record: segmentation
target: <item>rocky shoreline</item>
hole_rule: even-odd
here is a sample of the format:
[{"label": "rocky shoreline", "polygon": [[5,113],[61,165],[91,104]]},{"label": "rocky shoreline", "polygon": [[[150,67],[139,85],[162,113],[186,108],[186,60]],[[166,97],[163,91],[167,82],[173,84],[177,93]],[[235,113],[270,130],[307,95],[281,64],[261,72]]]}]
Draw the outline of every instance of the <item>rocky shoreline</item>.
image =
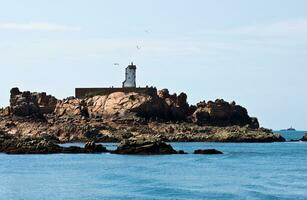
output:
[{"label": "rocky shoreline", "polygon": [[[182,150],[175,151],[172,146],[162,141],[158,138],[149,138],[141,137],[125,139],[121,141],[115,150],[109,150],[101,144],[97,144],[94,142],[89,142],[85,143],[84,147],[74,146],[65,147],[61,146],[54,141],[45,138],[31,137],[27,137],[17,138],[11,135],[8,135],[0,131],[0,153],[12,154],[16,155],[19,154],[90,154],[107,153],[127,155],[159,155],[182,154],[188,154]],[[220,154],[224,154],[218,150],[212,149],[204,149],[202,150],[195,150],[194,154],[203,154],[207,155]]]},{"label": "rocky shoreline", "polygon": [[[285,142],[284,138],[268,129],[259,128],[258,120],[249,116],[247,110],[234,102],[230,103],[223,100],[201,102],[196,105],[188,105],[187,100],[187,95],[183,93],[179,95],[169,93],[166,89],[158,91],[156,95],[148,95],[131,92],[127,93],[118,92],[103,96],[97,96],[81,99],[71,97],[63,100],[59,100],[52,96],[45,93],[20,92],[18,88],[12,88],[10,98],[10,106],[0,110],[0,120],[1,146],[6,145],[9,140],[13,148],[19,145],[8,138],[12,137],[26,146],[21,152],[32,152],[30,146],[37,146],[37,149],[47,146],[36,152],[65,153],[92,153],[96,151],[89,151],[85,148],[77,149],[68,149],[51,146],[54,144],[72,142],[121,142],[130,138],[146,138],[143,140],[152,140],[166,142]],[[28,143],[26,138],[32,138],[35,143]]]}]

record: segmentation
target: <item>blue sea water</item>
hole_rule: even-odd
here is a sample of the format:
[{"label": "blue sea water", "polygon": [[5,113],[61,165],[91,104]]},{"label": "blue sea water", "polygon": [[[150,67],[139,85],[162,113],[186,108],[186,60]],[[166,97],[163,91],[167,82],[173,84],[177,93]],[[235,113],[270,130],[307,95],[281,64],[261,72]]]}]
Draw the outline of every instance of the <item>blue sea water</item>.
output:
[{"label": "blue sea water", "polygon": [[292,139],[293,140],[300,140],[305,134],[306,132],[307,134],[307,131],[289,131],[283,130],[285,131],[274,131],[274,133],[276,133],[280,134],[288,141]]},{"label": "blue sea water", "polygon": [[[0,200],[64,200],[138,199],[143,200],[160,199],[164,200],[183,199],[287,199],[307,200],[307,143],[300,142],[284,143],[257,144],[209,143],[171,143],[175,149],[182,149],[190,153],[199,148],[215,148],[224,152],[224,155],[195,155],[191,154],[183,155],[139,156],[131,156],[104,154],[86,155],[82,154],[78,155],[10,155],[0,154]],[[109,149],[115,148],[115,144],[107,144]]]}]

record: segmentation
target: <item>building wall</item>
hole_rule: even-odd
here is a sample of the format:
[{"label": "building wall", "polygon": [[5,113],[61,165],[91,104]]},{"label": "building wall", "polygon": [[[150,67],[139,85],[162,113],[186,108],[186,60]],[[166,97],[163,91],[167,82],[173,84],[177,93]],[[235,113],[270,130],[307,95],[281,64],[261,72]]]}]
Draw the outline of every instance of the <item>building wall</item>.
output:
[{"label": "building wall", "polygon": [[133,92],[146,94],[152,96],[156,94],[157,94],[157,89],[152,87],[147,87],[145,88],[76,88],[75,91],[75,97],[81,99],[98,95],[108,95],[115,92],[122,92],[126,93]]},{"label": "building wall", "polygon": [[136,87],[136,69],[129,66],[126,69],[125,77],[126,77],[125,81],[123,83],[123,87]]}]

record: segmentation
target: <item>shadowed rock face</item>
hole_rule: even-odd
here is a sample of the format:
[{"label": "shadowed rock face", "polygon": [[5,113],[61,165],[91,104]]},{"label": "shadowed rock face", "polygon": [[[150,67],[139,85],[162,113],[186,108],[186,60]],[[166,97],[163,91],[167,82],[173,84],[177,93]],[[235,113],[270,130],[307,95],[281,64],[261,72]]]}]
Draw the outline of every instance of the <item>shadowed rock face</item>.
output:
[{"label": "shadowed rock face", "polygon": [[131,93],[117,92],[103,96],[97,96],[83,100],[77,99],[70,99],[58,102],[54,113],[58,116],[62,116],[66,115],[73,116],[80,116],[80,115],[92,118],[101,117],[123,117],[132,114],[149,119],[154,119],[158,118],[173,121],[189,121],[190,118],[195,123],[201,126],[207,125],[216,126],[229,126],[236,125],[243,126],[248,125],[252,128],[259,128],[259,124],[257,118],[250,118],[246,109],[234,103],[230,103],[220,100],[199,103],[197,106],[190,106],[187,102],[187,94],[181,93],[178,97],[176,94],[170,95],[167,89],[158,91],[157,95],[150,96],[145,94],[130,92]]},{"label": "shadowed rock face", "polygon": [[109,95],[100,96],[96,96],[84,100],[72,98],[63,101],[59,101],[56,107],[55,112],[56,116],[63,116],[67,115],[74,116],[87,116],[91,118],[104,117],[123,117],[132,114],[142,117],[147,118],[159,118],[169,120],[185,120],[187,116],[189,110],[189,106],[186,102],[187,98],[186,94],[182,93],[177,97],[177,95],[170,95],[166,91],[164,96],[152,95],[152,96],[140,93],[131,92],[127,93],[121,92],[115,92]]},{"label": "shadowed rock face", "polygon": [[189,105],[187,102],[187,95],[184,93],[180,93],[178,97],[177,94],[174,94],[170,95],[168,89],[164,89],[159,91],[158,92],[158,97],[164,101],[167,105],[167,107],[166,114],[167,112],[170,117],[167,118],[169,118],[177,120],[183,120],[187,119],[189,112]]},{"label": "shadowed rock face", "polygon": [[[69,98],[59,101],[53,97],[44,93],[20,92],[18,88],[11,89],[11,106],[4,109],[0,109],[0,129],[12,136],[5,135],[1,138],[10,137],[22,138],[27,137],[37,138],[42,142],[36,145],[40,152],[45,152],[45,147],[50,147],[52,151],[59,151],[58,147],[52,145],[58,142],[86,142],[90,141],[101,142],[118,142],[131,137],[140,136],[149,136],[160,137],[163,141],[186,142],[200,141],[205,142],[282,142],[286,140],[279,135],[273,134],[271,130],[257,128],[259,125],[257,119],[249,117],[246,109],[233,103],[229,103],[222,100],[218,100],[214,102],[202,102],[196,105],[189,106],[187,102],[187,95],[183,93],[179,95],[171,94],[165,89],[160,91],[155,95],[149,95],[132,92],[125,93],[118,92],[103,96],[96,96],[85,99]],[[151,152],[161,153],[157,149],[168,149],[168,145],[152,142],[149,148]],[[25,147],[24,152],[35,152],[26,141],[21,142],[21,146]],[[77,148],[61,149],[67,152],[84,152],[84,149]],[[102,147],[96,147],[92,145],[88,145],[88,149],[98,149]],[[42,138],[53,143],[47,143],[40,140]],[[37,141],[32,139],[35,145]]]},{"label": "shadowed rock face", "polygon": [[220,127],[237,125],[242,126],[247,125],[252,128],[259,128],[258,119],[249,117],[247,110],[241,106],[237,105],[233,102],[229,103],[223,100],[209,101],[207,104],[204,100],[195,106],[190,106],[187,102],[187,95],[184,93],[178,94],[170,94],[167,89],[159,90],[157,94],[149,95],[143,93],[129,92],[114,92],[109,95],[97,96],[85,99],[79,99],[72,97],[59,101],[52,96],[45,93],[20,92],[18,88],[11,89],[10,107],[2,112],[18,116],[32,116],[41,117],[45,114],[53,114],[58,117],[74,117],[97,118],[111,118],[115,117],[123,119],[128,116],[136,116],[146,119],[170,121],[177,121],[192,122],[200,126],[220,126]]},{"label": "shadowed rock face", "polygon": [[97,145],[92,142],[86,143],[85,148],[77,147],[62,147],[55,143],[51,140],[48,140],[44,138],[39,138],[27,137],[17,138],[11,135],[8,135],[3,132],[0,132],[0,151],[9,154],[45,154],[68,153],[98,153],[109,152],[105,147],[101,145]]},{"label": "shadowed rock face", "polygon": [[3,131],[0,131],[0,152],[2,152],[10,154],[30,154],[37,153],[35,154],[54,153],[60,153],[62,149],[62,148],[51,141],[41,138],[37,138],[33,139],[28,137],[18,138],[13,135],[8,134]]},{"label": "shadowed rock face", "polygon": [[9,114],[10,114],[23,117],[27,116],[42,117],[43,114],[48,114],[53,112],[55,107],[57,103],[57,99],[54,97],[50,95],[46,95],[46,93],[32,93],[28,91],[22,92],[20,92],[18,88],[12,88],[10,92],[11,93],[10,98],[10,106],[8,109]]},{"label": "shadowed rock face", "polygon": [[174,150],[171,145],[165,143],[160,140],[153,140],[142,138],[131,138],[122,141],[114,152],[114,153],[119,154],[131,154],[148,155],[169,154],[177,154],[177,151]]},{"label": "shadowed rock face", "polygon": [[87,144],[86,142],[84,149],[86,150],[84,151],[90,152],[94,152],[92,153],[98,152],[96,153],[103,152],[108,152],[108,151],[103,145],[99,144],[98,145],[94,143],[96,142],[89,142]]},{"label": "shadowed rock face", "polygon": [[200,149],[199,150],[195,150],[194,153],[195,154],[202,154],[209,155],[220,154],[224,154],[222,152],[215,149],[203,149],[205,150]]},{"label": "shadowed rock face", "polygon": [[240,106],[235,104],[235,102],[229,103],[223,100],[216,100],[215,102],[209,101],[208,103],[204,102],[199,103],[196,110],[193,114],[193,121],[199,125],[225,126],[239,125],[240,126],[248,125],[252,128],[259,128],[259,124],[257,119],[249,117],[248,113],[246,109]]}]

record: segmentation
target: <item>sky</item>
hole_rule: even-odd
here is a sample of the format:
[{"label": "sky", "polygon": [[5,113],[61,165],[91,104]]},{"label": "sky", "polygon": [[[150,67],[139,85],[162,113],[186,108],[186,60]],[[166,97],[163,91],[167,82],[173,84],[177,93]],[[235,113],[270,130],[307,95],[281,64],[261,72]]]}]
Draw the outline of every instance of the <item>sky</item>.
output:
[{"label": "sky", "polygon": [[[128,0],[29,0],[25,1],[15,0],[0,0],[0,108],[9,105],[9,88],[18,87],[22,90],[44,91],[60,99],[74,95],[74,87],[99,87],[120,86],[124,78],[124,69],[132,60],[137,66],[137,86],[154,86],[160,89],[167,88],[173,93],[187,92],[189,103],[194,104],[203,100],[214,100],[218,98],[235,102],[247,108],[250,115],[258,118],[262,126],[276,130],[292,126],[301,130],[307,130],[307,85],[306,81],[307,71],[307,0],[259,0],[255,1],[237,0]],[[113,65],[118,62],[120,66]]]}]

